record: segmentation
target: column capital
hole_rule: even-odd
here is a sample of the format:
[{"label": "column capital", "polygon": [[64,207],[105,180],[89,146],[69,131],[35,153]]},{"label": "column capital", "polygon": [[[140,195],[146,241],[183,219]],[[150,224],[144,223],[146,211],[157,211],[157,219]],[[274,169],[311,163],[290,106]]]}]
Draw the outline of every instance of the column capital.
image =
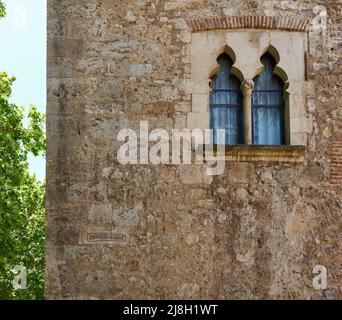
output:
[{"label": "column capital", "polygon": [[244,80],[242,83],[240,88],[244,96],[249,96],[251,95],[254,88],[254,81],[252,80]]}]

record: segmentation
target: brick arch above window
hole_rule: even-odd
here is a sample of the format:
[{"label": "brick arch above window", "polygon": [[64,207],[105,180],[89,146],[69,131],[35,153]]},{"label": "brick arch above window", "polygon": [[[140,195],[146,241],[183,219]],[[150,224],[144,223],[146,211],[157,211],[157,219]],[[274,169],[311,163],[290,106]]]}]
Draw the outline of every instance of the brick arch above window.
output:
[{"label": "brick arch above window", "polygon": [[232,17],[216,17],[198,18],[188,19],[187,23],[192,32],[196,32],[212,30],[219,29],[223,30],[228,29],[260,29],[292,31],[303,32],[307,32],[309,29],[309,19],[291,17],[269,16],[234,16]]}]

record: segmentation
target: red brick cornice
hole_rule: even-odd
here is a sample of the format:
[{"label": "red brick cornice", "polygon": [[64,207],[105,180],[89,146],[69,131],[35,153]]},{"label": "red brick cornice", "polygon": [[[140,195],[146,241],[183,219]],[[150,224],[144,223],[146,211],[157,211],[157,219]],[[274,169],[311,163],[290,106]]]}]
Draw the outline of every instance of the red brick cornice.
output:
[{"label": "red brick cornice", "polygon": [[214,17],[202,18],[188,19],[187,22],[188,26],[191,28],[192,32],[196,32],[209,30],[220,29],[265,29],[278,30],[297,31],[304,32],[308,31],[309,23],[309,19],[287,17],[273,16],[244,16],[238,17],[233,16],[229,17]]}]

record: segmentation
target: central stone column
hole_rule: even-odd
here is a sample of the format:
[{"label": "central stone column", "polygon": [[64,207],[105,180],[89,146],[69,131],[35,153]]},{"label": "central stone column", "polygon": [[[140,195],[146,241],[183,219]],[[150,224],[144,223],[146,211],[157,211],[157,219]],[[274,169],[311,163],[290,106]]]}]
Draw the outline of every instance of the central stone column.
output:
[{"label": "central stone column", "polygon": [[241,85],[241,90],[243,94],[244,98],[243,99],[243,107],[244,127],[244,142],[249,145],[252,144],[252,92],[254,88],[254,84],[253,80],[245,80]]}]

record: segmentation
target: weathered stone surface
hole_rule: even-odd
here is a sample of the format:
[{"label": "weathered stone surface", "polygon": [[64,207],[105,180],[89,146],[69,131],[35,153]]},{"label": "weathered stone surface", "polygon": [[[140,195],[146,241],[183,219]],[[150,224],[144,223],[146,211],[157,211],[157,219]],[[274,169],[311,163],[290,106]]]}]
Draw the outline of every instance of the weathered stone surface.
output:
[{"label": "weathered stone surface", "polygon": [[[341,176],[342,103],[341,76],[342,47],[341,34],[341,4],[337,1],[298,1],[241,1],[185,0],[146,1],[140,0],[48,0],[48,79],[47,144],[46,299],[341,299],[341,215],[342,209]],[[205,104],[199,106],[201,112],[194,113],[191,104],[193,100],[189,85],[192,70],[201,69],[191,64],[192,47],[190,42],[196,34],[190,32],[189,21],[194,30],[208,30],[223,25],[225,33],[234,27],[261,27],[254,32],[259,37],[245,38],[262,53],[266,31],[278,29],[271,35],[283,46],[283,51],[292,51],[281,34],[290,30],[306,30],[308,19],[311,23],[305,48],[310,51],[311,81],[289,82],[291,111],[297,115],[292,125],[298,129],[290,143],[309,144],[302,162],[257,161],[227,162],[223,175],[211,177],[206,176],[206,165],[120,165],[115,157],[119,146],[116,136],[121,128],[139,129],[140,120],[149,120],[150,130],[164,127],[167,131],[184,126],[186,116],[188,126],[208,128],[209,120]],[[328,270],[328,290],[315,290],[312,285],[313,266],[323,264]],[[192,84],[198,95],[209,92],[208,74]],[[304,66],[290,58],[294,70],[304,71]],[[206,68],[212,70],[217,61],[209,61]],[[198,50],[199,64],[206,64]],[[208,45],[201,51],[212,52]],[[253,69],[250,78],[258,71]]]},{"label": "weathered stone surface", "polygon": [[142,76],[146,75],[151,74],[153,70],[153,66],[149,64],[135,64],[130,67],[130,74],[133,76]]}]

